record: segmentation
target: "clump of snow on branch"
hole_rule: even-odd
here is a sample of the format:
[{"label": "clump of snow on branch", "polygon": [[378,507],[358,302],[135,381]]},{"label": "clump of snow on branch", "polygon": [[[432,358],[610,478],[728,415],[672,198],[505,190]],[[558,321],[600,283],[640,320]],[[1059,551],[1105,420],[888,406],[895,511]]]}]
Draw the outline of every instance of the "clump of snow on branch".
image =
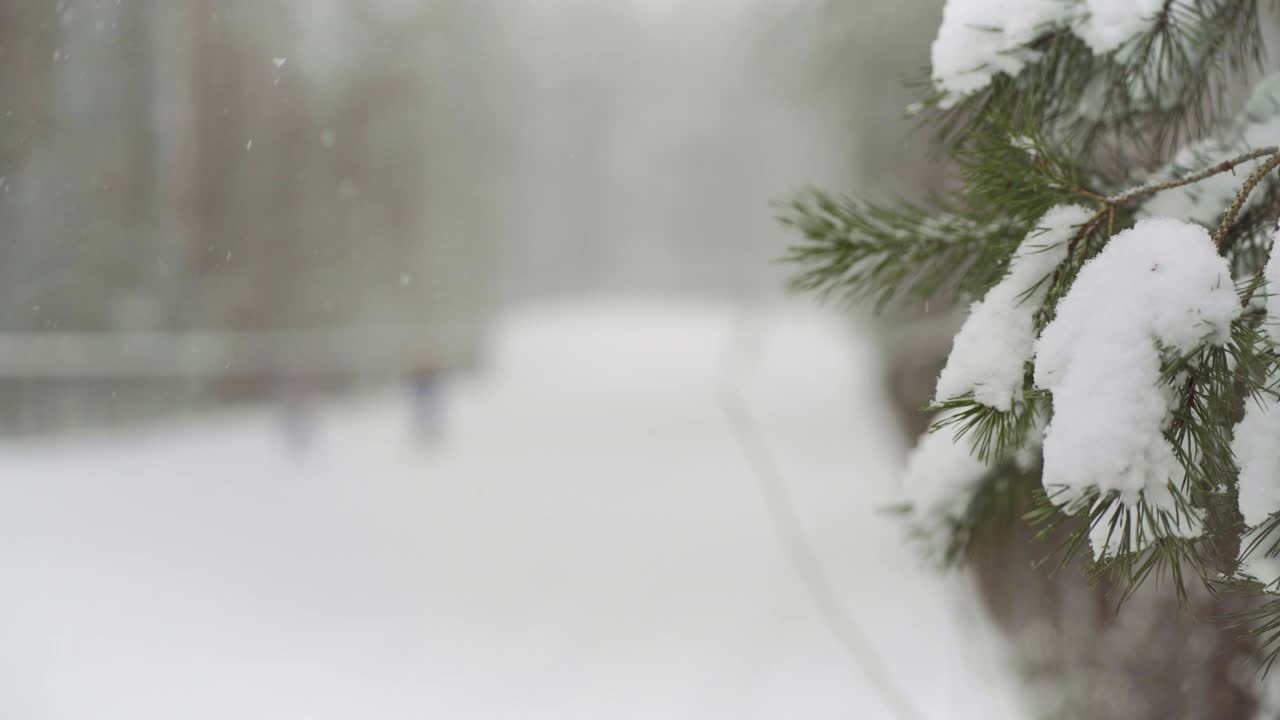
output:
[{"label": "clump of snow on branch", "polygon": [[983,300],[973,304],[966,322],[957,335],[950,355],[937,383],[936,401],[951,399],[971,392],[977,402],[1002,411],[1010,411],[1014,402],[1021,399],[1026,363],[1032,359],[1035,338],[1034,315],[1043,302],[1048,290],[1047,276],[1065,259],[1070,238],[1090,217],[1090,212],[1078,206],[1059,206],[1050,210],[1021,244],[1014,254],[1005,277],[989,291]]},{"label": "clump of snow on branch", "polygon": [[931,51],[933,76],[936,86],[947,95],[941,102],[944,107],[951,105],[959,98],[986,87],[996,74],[1016,75],[1039,54],[1028,45],[1040,34],[1060,28],[1070,28],[1096,55],[1118,51],[1127,41],[1150,29],[1165,0],[948,0],[944,8],[943,20]]},{"label": "clump of snow on branch", "polygon": [[1075,27],[1075,32],[1090,48],[1096,54],[1103,54],[1120,48],[1125,42],[1149,29],[1166,0],[1086,0],[1086,20]]},{"label": "clump of snow on branch", "polygon": [[[954,426],[943,426],[923,436],[908,457],[904,479],[904,493],[911,507],[910,528],[932,546],[944,546],[951,526],[963,516],[981,481],[991,466],[975,457],[966,438],[957,437],[958,428]],[[936,423],[946,419],[944,415],[935,418]]]},{"label": "clump of snow on branch", "polygon": [[[1181,396],[1175,388],[1161,381],[1161,353],[1187,353],[1203,342],[1226,343],[1232,321],[1240,312],[1227,261],[1219,255],[1205,228],[1174,219],[1147,219],[1114,237],[1102,251],[1083,268],[1036,345],[1035,384],[1052,392],[1054,414],[1045,432],[1043,483],[1056,502],[1073,512],[1092,489],[1103,495],[1115,492],[1124,506],[1131,507],[1140,500],[1178,520],[1169,483],[1180,484],[1184,472],[1163,433]],[[1095,551],[1106,553],[1105,522],[1094,536]],[[1198,523],[1183,521],[1182,532],[1198,533]]]},{"label": "clump of snow on branch", "polygon": [[997,73],[1017,75],[1027,63],[1035,58],[1035,53],[1024,47],[1046,28],[1061,20],[1066,3],[1056,0],[948,0],[943,10],[943,20],[931,50],[933,77],[938,86],[952,98],[974,92],[986,86]]},{"label": "clump of snow on branch", "polygon": [[[1280,74],[1271,74],[1257,83],[1243,112],[1221,135],[1194,143],[1179,151],[1170,165],[1154,175],[1152,181],[1157,182],[1183,176],[1236,157],[1252,149],[1280,145]],[[1193,184],[1159,193],[1145,204],[1143,214],[1154,217],[1180,217],[1192,220],[1207,227],[1215,227],[1226,209],[1231,205],[1240,188],[1241,178],[1267,158],[1260,158],[1240,165],[1233,173],[1220,173]],[[1247,201],[1246,208],[1258,203],[1263,193],[1254,193]]]},{"label": "clump of snow on branch", "polygon": [[[1250,526],[1258,526],[1274,513],[1280,511],[1280,403],[1272,395],[1248,400],[1244,417],[1234,430],[1232,449],[1239,468],[1238,485],[1239,508],[1245,523]],[[1264,271],[1267,320],[1259,332],[1273,342],[1276,338],[1276,323],[1280,321],[1280,264],[1280,254],[1273,250]],[[1280,578],[1280,560],[1265,557],[1265,547],[1259,547],[1242,559],[1242,570],[1267,584]],[[1276,232],[1272,243],[1280,239],[1280,232]]]},{"label": "clump of snow on branch", "polygon": [[1244,417],[1236,428],[1232,444],[1233,452],[1240,467],[1239,484],[1239,500],[1241,513],[1246,523],[1252,526],[1262,523],[1270,514],[1280,511],[1280,441],[1280,408],[1273,397],[1262,400],[1250,400]]}]

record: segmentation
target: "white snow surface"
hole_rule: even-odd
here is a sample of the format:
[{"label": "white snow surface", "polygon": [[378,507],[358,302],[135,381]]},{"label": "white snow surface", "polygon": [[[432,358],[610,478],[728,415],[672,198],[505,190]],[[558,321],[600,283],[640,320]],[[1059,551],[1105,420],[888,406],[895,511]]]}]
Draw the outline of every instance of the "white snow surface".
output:
[{"label": "white snow surface", "polygon": [[1017,75],[1035,54],[1023,47],[1045,29],[1062,21],[1069,4],[1059,0],[948,0],[944,6],[942,23],[931,49],[932,72],[936,84],[954,99],[981,89],[990,83],[993,76],[999,73]]},{"label": "white snow surface", "polygon": [[956,337],[946,365],[939,376],[935,397],[938,402],[971,393],[977,402],[1006,412],[1021,398],[1025,366],[1032,358],[1035,338],[1034,315],[1043,303],[1048,290],[1046,279],[1066,256],[1069,239],[1078,227],[1089,220],[1091,213],[1080,206],[1060,206],[1049,210],[1015,252],[1005,276],[982,299],[971,306],[969,315]]},{"label": "white snow surface", "polygon": [[1086,0],[1085,20],[1074,31],[1091,49],[1095,54],[1102,54],[1116,50],[1129,39],[1147,30],[1166,0]]},{"label": "white snow surface", "polygon": [[944,108],[964,96],[986,87],[997,74],[1017,75],[1039,55],[1027,45],[1041,33],[1060,27],[1069,27],[1098,55],[1118,50],[1125,42],[1148,29],[1164,0],[947,0],[943,13],[943,19],[931,51],[933,79],[938,88],[948,95],[942,102]]},{"label": "white snow surface", "polygon": [[742,323],[731,308],[688,303],[606,302],[526,310],[509,317],[496,336],[491,369],[449,385],[446,431],[437,447],[421,447],[410,440],[404,399],[390,394],[322,410],[313,447],[301,455],[286,450],[275,410],[246,411],[148,429],[0,445],[0,637],[0,716],[49,720],[451,718],[890,718],[891,713],[816,614],[799,575],[775,539],[761,494],[716,400],[727,357],[793,494],[806,532],[871,646],[927,718],[1024,718],[969,583],[924,570],[901,538],[899,520],[880,509],[899,496],[900,444],[879,386],[878,365],[867,338],[850,338],[843,323],[805,311],[769,311]]},{"label": "white snow surface", "polygon": [[1162,432],[1178,399],[1175,389],[1160,381],[1161,348],[1174,353],[1189,351],[1202,341],[1226,342],[1230,323],[1240,311],[1227,264],[1218,254],[1206,230],[1198,225],[1170,219],[1148,219],[1117,235],[1081,272],[1036,345],[1035,383],[1052,392],[1053,414],[1044,438],[1044,486],[1069,508],[1091,486],[1103,492],[1118,491],[1126,505],[1142,497],[1156,507],[1168,508],[1168,482],[1181,482],[1182,470]]}]

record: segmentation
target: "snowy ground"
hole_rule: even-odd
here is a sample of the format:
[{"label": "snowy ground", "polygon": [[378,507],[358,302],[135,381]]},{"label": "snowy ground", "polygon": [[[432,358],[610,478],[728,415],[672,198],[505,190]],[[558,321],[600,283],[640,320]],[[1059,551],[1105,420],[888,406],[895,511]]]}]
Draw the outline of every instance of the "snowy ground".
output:
[{"label": "snowy ground", "polygon": [[411,442],[404,397],[389,395],[326,410],[313,449],[300,456],[287,451],[274,411],[249,412],[157,429],[0,447],[0,716],[60,720],[415,718],[879,718],[891,713],[821,620],[799,576],[775,537],[758,486],[717,400],[717,386],[731,366],[796,498],[809,533],[855,620],[928,718],[1018,718],[996,648],[963,581],[920,570],[892,520],[877,511],[891,497],[902,448],[877,389],[875,360],[864,342],[848,342],[840,324],[799,311],[772,311],[747,320],[723,307],[608,303],[522,312],[497,332],[491,368],[448,388],[449,424],[441,445],[427,450]]}]

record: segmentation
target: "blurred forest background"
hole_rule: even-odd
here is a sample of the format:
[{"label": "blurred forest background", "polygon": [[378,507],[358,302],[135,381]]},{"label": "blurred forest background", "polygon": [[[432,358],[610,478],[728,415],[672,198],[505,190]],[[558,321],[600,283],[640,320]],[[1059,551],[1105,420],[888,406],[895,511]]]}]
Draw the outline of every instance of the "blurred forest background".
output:
[{"label": "blurred forest background", "polygon": [[[904,78],[922,73],[939,4],[793,2],[533,0],[31,0],[0,5],[0,357],[0,429],[24,433],[150,417],[231,400],[268,399],[298,391],[302,354],[342,356],[304,384],[332,390],[410,373],[465,368],[482,360],[482,338],[496,309],[546,297],[638,293],[719,297],[748,302],[779,293],[784,235],[773,225],[770,201],[803,184],[856,189],[868,195],[919,194],[921,150],[909,145]],[[269,358],[252,369],[234,367],[247,354]]]},{"label": "blurred forest background", "polygon": [[[43,718],[254,717],[583,717],[877,717],[883,694],[814,604],[723,410],[724,385],[738,380],[795,484],[797,521],[832,568],[833,586],[922,707],[989,719],[997,651],[984,652],[986,626],[952,579],[916,567],[896,521],[880,511],[893,496],[903,444],[884,401],[878,350],[843,312],[779,307],[787,269],[774,263],[789,242],[771,204],[806,184],[881,197],[925,192],[924,143],[901,113],[914,94],[902,80],[923,75],[942,0],[166,0],[20,0],[0,3],[0,574],[9,590],[0,601],[0,715]],[[902,409],[918,408],[936,359],[893,319],[885,327]],[[405,388],[429,424],[443,405],[444,431],[425,444],[405,435]]]}]

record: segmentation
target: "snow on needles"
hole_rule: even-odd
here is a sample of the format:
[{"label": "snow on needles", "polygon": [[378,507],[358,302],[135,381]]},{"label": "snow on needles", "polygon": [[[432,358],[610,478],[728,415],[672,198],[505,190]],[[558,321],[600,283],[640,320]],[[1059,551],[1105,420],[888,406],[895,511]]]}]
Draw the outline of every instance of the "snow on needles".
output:
[{"label": "snow on needles", "polygon": [[[1280,406],[1274,398],[1268,396],[1264,399],[1248,401],[1244,417],[1235,430],[1232,448],[1239,467],[1239,502],[1242,515],[1246,523],[1252,526],[1262,522],[1271,514],[1280,510],[1280,441]],[[1280,253],[1273,251],[1264,270],[1265,290],[1268,294],[1266,304],[1268,319],[1261,332],[1275,340],[1275,325],[1280,315],[1280,263]],[[1280,232],[1276,232],[1274,241],[1280,241]]]},{"label": "snow on needles", "polygon": [[1002,411],[1011,410],[1014,401],[1021,399],[1026,362],[1032,359],[1035,336],[1034,316],[1047,294],[1046,278],[1066,256],[1069,239],[1078,227],[1089,220],[1090,212],[1078,206],[1060,206],[1052,209],[1042,218],[1037,229],[1027,236],[1014,254],[1005,277],[989,291],[984,299],[972,305],[968,318],[956,337],[946,365],[938,379],[936,401],[948,400],[971,392],[977,402]]},{"label": "snow on needles", "polygon": [[1166,0],[1086,0],[1086,19],[1075,28],[1075,32],[1097,55],[1115,50],[1131,38],[1143,32],[1150,26]]},{"label": "snow on needles", "polygon": [[[921,536],[932,555],[942,555],[952,525],[964,515],[979,483],[991,467],[973,454],[967,439],[955,437],[959,428],[953,425],[942,427],[924,435],[908,456],[904,480],[904,491],[911,507],[909,524],[913,532]],[[946,416],[941,414],[935,421],[942,421]]]},{"label": "snow on needles", "polygon": [[1017,74],[1036,55],[1025,47],[1044,27],[1060,20],[1067,4],[1058,0],[948,0],[943,10],[943,20],[931,50],[933,77],[941,89],[954,96],[961,96],[986,87],[995,73]]},{"label": "snow on needles", "polygon": [[[1234,430],[1232,450],[1239,467],[1238,486],[1239,507],[1246,525],[1259,526],[1272,514],[1280,510],[1280,429],[1280,404],[1273,396],[1248,400],[1244,417]],[[1276,241],[1280,241],[1280,231],[1273,236],[1273,251],[1264,270],[1267,318],[1261,332],[1273,341],[1277,338],[1276,325],[1280,318],[1280,256],[1274,249]],[[1259,547],[1243,560],[1243,570],[1264,582],[1274,581],[1280,573],[1276,559],[1264,557],[1265,547]]]},{"label": "snow on needles", "polygon": [[947,96],[941,103],[946,108],[958,98],[981,89],[989,84],[995,74],[1017,75],[1027,63],[1035,61],[1039,54],[1028,46],[1041,32],[1067,26],[1098,55],[1115,51],[1127,41],[1149,28],[1165,0],[948,0],[944,8],[943,20],[931,51],[934,82]]},{"label": "snow on needles", "polygon": [[[1181,482],[1183,470],[1163,434],[1179,396],[1174,388],[1161,380],[1161,352],[1186,353],[1205,341],[1224,343],[1240,310],[1226,259],[1219,256],[1207,230],[1197,225],[1173,219],[1146,219],[1116,236],[1081,272],[1036,345],[1035,384],[1052,392],[1053,414],[1044,439],[1044,485],[1055,501],[1072,510],[1092,487],[1104,495],[1116,491],[1126,506],[1143,499],[1150,507],[1171,511],[1173,499],[1167,486]],[[1105,543],[1095,537],[1095,549],[1102,553]]]}]

